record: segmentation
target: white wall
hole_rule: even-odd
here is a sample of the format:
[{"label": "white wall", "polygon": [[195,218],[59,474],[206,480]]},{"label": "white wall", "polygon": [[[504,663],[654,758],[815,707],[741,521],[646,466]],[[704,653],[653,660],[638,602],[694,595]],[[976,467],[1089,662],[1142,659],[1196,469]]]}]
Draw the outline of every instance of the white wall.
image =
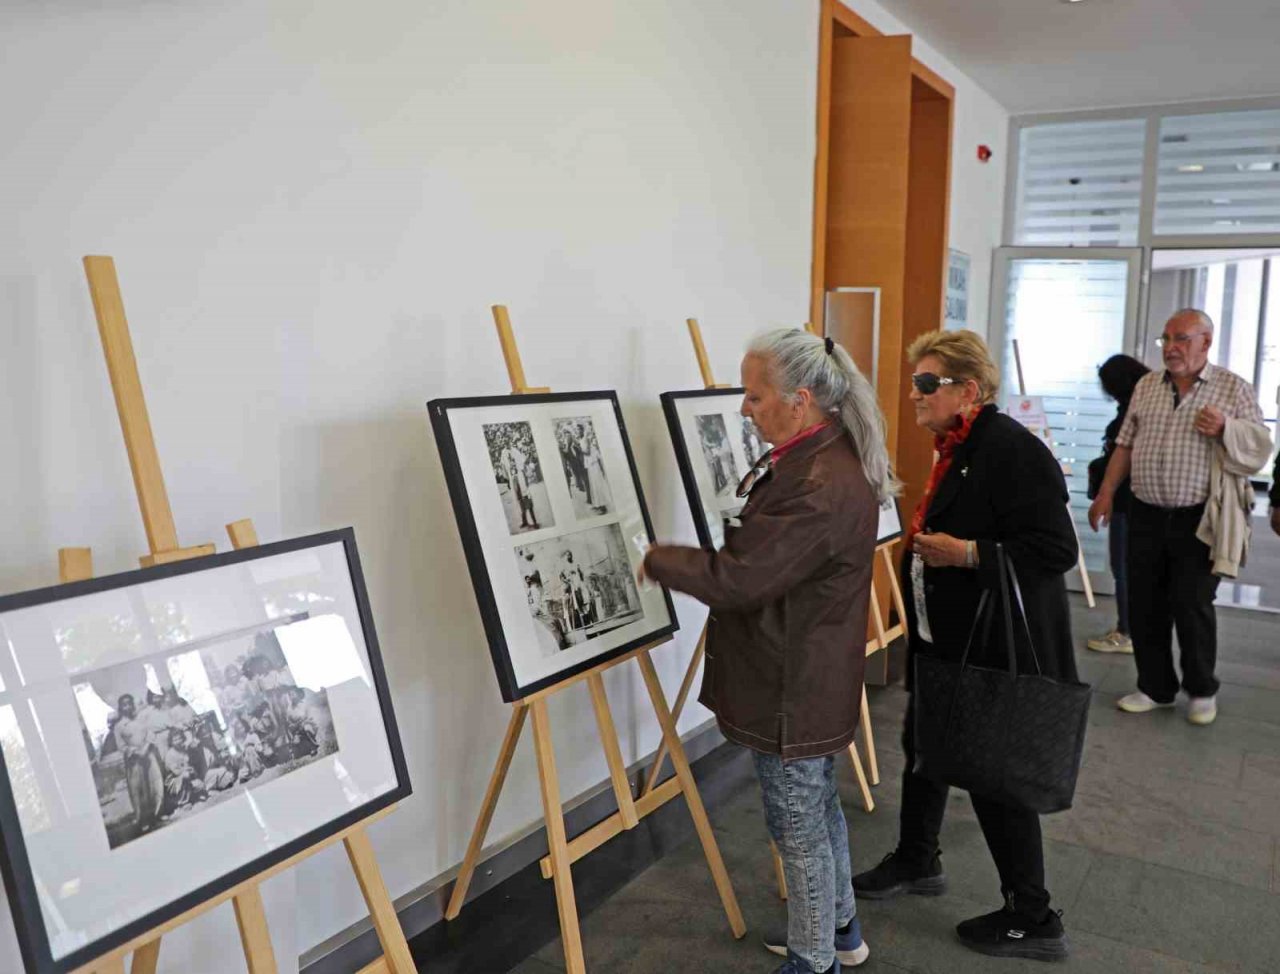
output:
[{"label": "white wall", "polygon": [[[818,2],[546,0],[537,4],[448,2],[158,4],[136,0],[108,6],[79,2],[10,6],[0,46],[0,206],[10,230],[0,238],[0,443],[8,474],[8,515],[0,524],[0,589],[13,590],[54,582],[57,546],[92,544],[100,573],[127,569],[145,545],[78,257],[89,252],[115,255],[181,541],[223,541],[223,523],[252,516],[265,540],[352,523],[356,528],[416,794],[372,833],[393,896],[416,887],[459,861],[505,724],[423,404],[430,397],[503,392],[507,385],[487,306],[510,304],[530,381],[559,389],[618,388],[659,535],[693,539],[656,397],[699,382],[682,320],[700,317],[718,376],[732,379],[742,341],[759,327],[802,322],[808,302]],[[999,235],[1004,115],[952,69],[917,43],[917,54],[959,85],[952,240],[973,256],[973,323],[984,322],[988,251]],[[297,954],[356,921],[364,909],[341,850],[331,850],[268,885],[268,913],[284,970]],[[563,792],[571,797],[606,778],[585,693],[569,692],[551,703]],[[234,936],[230,910],[220,910],[167,940],[161,970],[213,973]],[[627,761],[653,750],[658,737],[637,672],[627,667],[607,679]],[[496,841],[540,818],[533,755],[523,743],[490,834]],[[684,633],[654,657],[671,694],[684,670],[704,611],[680,600]],[[0,970],[19,966],[12,935],[0,929]],[[970,159],[977,140],[995,146],[998,162],[980,169]],[[855,3],[874,22],[897,29],[877,7]],[[708,716],[690,705],[683,730]]]}]

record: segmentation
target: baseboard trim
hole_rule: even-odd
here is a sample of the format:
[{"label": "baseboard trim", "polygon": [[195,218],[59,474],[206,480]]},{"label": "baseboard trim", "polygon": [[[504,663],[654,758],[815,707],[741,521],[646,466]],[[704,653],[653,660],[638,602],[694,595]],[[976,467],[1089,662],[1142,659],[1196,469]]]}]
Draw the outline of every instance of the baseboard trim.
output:
[{"label": "baseboard trim", "polygon": [[[380,955],[380,947],[370,920],[365,918],[303,953],[300,959],[301,974],[349,974],[362,968]],[[485,851],[487,855],[478,866],[469,890],[468,901],[492,889],[546,855],[548,847],[544,825],[537,823]],[[411,939],[441,922],[459,866],[454,867],[395,900],[396,910],[406,937]],[[571,836],[583,832],[618,809],[610,781],[606,779],[565,803],[566,832]],[[688,757],[692,764],[726,743],[712,718],[681,737]],[[627,768],[635,793],[639,791],[656,751]]]}]

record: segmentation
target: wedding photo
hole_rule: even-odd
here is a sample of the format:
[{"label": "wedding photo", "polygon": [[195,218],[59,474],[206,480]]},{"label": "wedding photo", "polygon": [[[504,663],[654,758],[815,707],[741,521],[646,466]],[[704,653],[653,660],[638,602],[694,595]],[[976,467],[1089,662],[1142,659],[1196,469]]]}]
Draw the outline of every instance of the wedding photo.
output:
[{"label": "wedding photo", "polygon": [[614,505],[598,441],[592,421],[588,416],[553,419],[556,438],[576,518],[585,518],[611,513]]}]

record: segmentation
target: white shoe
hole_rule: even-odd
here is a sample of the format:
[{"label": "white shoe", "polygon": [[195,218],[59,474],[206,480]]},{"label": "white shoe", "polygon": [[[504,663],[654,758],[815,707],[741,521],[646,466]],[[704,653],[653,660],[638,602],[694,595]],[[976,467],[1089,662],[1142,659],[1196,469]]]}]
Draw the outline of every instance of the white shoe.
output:
[{"label": "white shoe", "polygon": [[1217,717],[1216,696],[1208,697],[1190,697],[1187,718],[1190,723],[1202,726],[1211,724]]},{"label": "white shoe", "polygon": [[1133,644],[1130,637],[1114,629],[1107,633],[1089,638],[1087,642],[1087,648],[1094,651],[1105,653],[1133,654]]},{"label": "white shoe", "polygon": [[864,937],[862,942],[859,946],[851,950],[837,950],[836,955],[842,967],[854,967],[862,964],[869,958],[869,948]]},{"label": "white shoe", "polygon": [[1136,714],[1146,713],[1158,709],[1173,708],[1173,702],[1165,703],[1158,703],[1142,691],[1137,690],[1119,699],[1116,704],[1119,709],[1127,713]]}]

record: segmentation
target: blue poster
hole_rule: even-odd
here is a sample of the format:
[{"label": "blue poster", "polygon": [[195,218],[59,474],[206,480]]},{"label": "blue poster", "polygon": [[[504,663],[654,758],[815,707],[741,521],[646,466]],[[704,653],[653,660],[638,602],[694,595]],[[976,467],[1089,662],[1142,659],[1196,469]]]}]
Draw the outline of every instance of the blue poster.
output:
[{"label": "blue poster", "polygon": [[949,258],[946,287],[944,328],[950,330],[968,328],[968,292],[970,261],[969,255],[953,249],[949,253]]}]

